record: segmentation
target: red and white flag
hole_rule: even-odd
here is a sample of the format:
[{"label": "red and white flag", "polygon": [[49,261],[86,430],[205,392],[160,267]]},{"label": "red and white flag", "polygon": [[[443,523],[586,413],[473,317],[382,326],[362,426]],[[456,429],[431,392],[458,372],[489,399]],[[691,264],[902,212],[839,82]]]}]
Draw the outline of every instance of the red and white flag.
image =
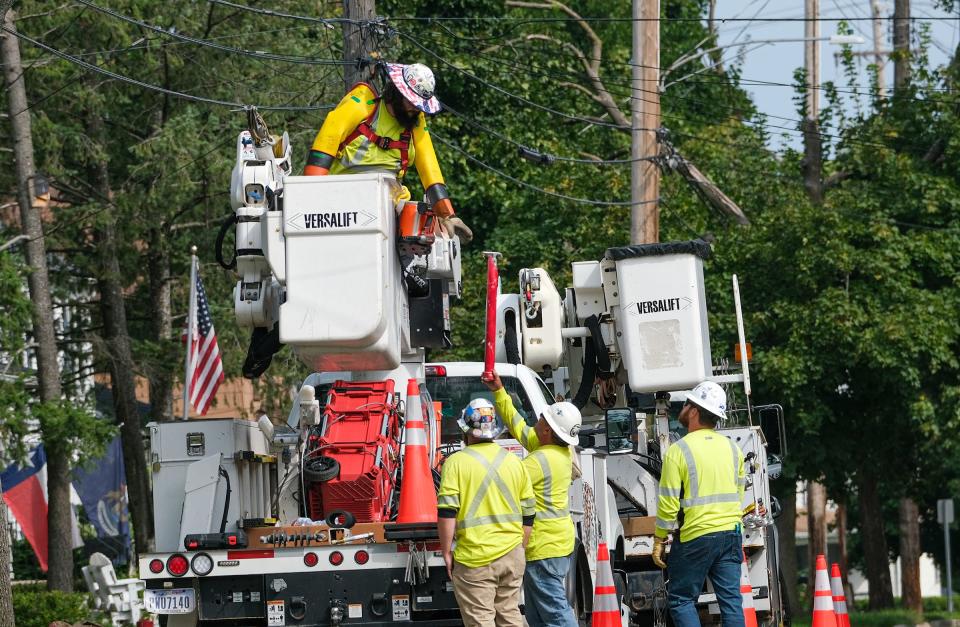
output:
[{"label": "red and white flag", "polygon": [[220,384],[224,379],[223,368],[215,331],[201,278],[197,269],[194,274],[195,278],[191,303],[191,310],[188,315],[190,345],[187,348],[187,393],[190,403],[200,415],[205,415]]}]

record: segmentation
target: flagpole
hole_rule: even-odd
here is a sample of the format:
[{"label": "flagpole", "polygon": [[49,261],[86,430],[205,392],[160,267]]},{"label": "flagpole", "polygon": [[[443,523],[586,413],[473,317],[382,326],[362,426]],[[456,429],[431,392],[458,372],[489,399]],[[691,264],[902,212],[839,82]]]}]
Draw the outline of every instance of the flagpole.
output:
[{"label": "flagpole", "polygon": [[190,385],[192,377],[192,346],[195,329],[197,302],[197,292],[196,288],[197,280],[197,246],[191,246],[190,286],[187,328],[187,336],[185,366],[185,381],[183,389],[183,420],[188,420],[190,403]]}]

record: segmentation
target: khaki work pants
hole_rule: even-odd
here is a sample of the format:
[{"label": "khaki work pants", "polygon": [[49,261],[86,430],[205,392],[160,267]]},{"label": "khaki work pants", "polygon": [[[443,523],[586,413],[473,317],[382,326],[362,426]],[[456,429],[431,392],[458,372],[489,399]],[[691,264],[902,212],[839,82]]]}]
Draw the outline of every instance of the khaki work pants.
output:
[{"label": "khaki work pants", "polygon": [[519,544],[514,549],[489,564],[474,569],[455,562],[452,574],[455,594],[465,627],[524,627],[524,622],[519,609],[521,591],[525,566],[525,557],[523,545]]}]

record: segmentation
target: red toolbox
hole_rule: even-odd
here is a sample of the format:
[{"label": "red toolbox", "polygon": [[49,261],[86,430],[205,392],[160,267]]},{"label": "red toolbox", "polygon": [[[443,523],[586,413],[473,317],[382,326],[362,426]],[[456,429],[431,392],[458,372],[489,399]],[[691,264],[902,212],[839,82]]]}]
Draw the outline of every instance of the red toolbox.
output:
[{"label": "red toolbox", "polygon": [[388,519],[391,498],[399,457],[399,422],[393,380],[372,382],[358,382],[336,381],[330,389],[323,417],[305,464],[326,469],[330,475],[338,465],[335,477],[320,481],[315,480],[307,486],[310,517],[321,520],[334,511],[341,510],[350,512],[358,522],[380,522]]}]

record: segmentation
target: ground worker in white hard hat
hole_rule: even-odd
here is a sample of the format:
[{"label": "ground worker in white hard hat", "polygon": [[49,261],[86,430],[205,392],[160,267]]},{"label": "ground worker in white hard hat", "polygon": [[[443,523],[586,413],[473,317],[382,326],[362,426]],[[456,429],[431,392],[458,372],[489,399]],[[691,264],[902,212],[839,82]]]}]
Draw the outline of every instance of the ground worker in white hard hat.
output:
[{"label": "ground worker in white hard hat", "polygon": [[[664,558],[664,545],[669,534],[679,529],[679,540],[672,543],[669,555],[669,608],[676,627],[699,627],[700,623],[695,603],[708,576],[713,584],[724,627],[744,627],[740,587],[741,565],[743,558],[741,527],[741,507],[745,485],[745,466],[742,451],[733,441],[715,430],[717,423],[726,418],[726,393],[717,383],[707,381],[699,384],[687,396],[678,420],[688,431],[687,435],[669,447],[663,461],[652,559],[659,568],[668,568]],[[683,525],[678,524],[678,514],[682,508]]]},{"label": "ground worker in white hard hat", "polygon": [[524,580],[525,619],[530,627],[576,627],[578,623],[566,598],[565,579],[569,570],[574,547],[575,530],[569,511],[569,489],[572,480],[573,452],[570,447],[577,443],[582,421],[580,411],[570,402],[555,402],[540,416],[535,426],[530,427],[516,410],[498,375],[494,372],[492,380],[484,382],[494,393],[494,401],[511,434],[530,454],[522,461],[532,482],[537,505],[531,538],[526,550],[527,565]]},{"label": "ground worker in white hard hat", "polygon": [[519,607],[524,568],[524,547],[529,539],[533,522],[535,502],[530,480],[520,460],[493,441],[504,430],[492,403],[485,398],[473,399],[463,411],[458,423],[465,435],[465,448],[448,457],[443,465],[438,496],[438,528],[442,552],[465,627],[524,627]]}]

